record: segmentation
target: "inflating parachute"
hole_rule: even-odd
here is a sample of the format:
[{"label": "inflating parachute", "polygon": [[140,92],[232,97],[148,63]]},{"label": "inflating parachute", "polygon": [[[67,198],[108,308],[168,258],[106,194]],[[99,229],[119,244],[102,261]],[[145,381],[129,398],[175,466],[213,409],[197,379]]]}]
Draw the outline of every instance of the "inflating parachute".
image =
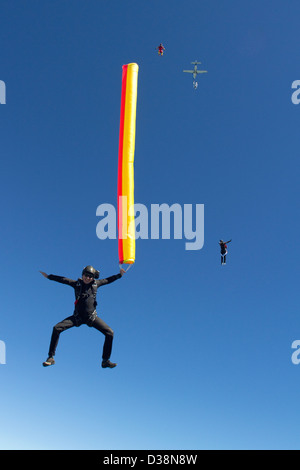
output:
[{"label": "inflating parachute", "polygon": [[122,66],[122,82],[120,124],[119,143],[118,166],[118,236],[119,264],[127,264],[132,265],[135,261],[135,231],[134,208],[134,163],[135,141],[136,117],[137,89],[138,73],[139,67],[135,62]]}]

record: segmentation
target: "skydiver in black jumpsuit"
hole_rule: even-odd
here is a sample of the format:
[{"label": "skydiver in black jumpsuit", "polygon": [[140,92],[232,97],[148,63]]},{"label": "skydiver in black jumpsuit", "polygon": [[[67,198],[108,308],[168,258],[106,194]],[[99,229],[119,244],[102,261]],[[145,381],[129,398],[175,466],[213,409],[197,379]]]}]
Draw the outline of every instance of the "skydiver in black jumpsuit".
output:
[{"label": "skydiver in black jumpsuit", "polygon": [[222,240],[219,241],[219,242],[221,253],[221,264],[224,265],[226,264],[226,257],[228,252],[227,249],[227,243],[229,243],[233,240],[230,240],[225,242]]},{"label": "skydiver in black jumpsuit", "polygon": [[105,279],[100,279],[96,280],[100,273],[91,266],[87,266],[82,272],[82,279],[74,280],[63,277],[45,273],[40,271],[44,277],[57,282],[68,285],[74,288],[76,297],[75,304],[75,309],[73,314],[54,326],[50,343],[48,358],[42,365],[49,366],[55,364],[54,357],[56,349],[59,339],[60,333],[74,326],[78,327],[83,324],[93,327],[105,335],[105,339],[102,358],[102,368],[114,368],[117,364],[110,361],[114,332],[102,319],[98,317],[96,310],[96,295],[97,289],[101,286],[109,284],[122,277],[125,272],[122,268],[119,274],[111,276]]}]

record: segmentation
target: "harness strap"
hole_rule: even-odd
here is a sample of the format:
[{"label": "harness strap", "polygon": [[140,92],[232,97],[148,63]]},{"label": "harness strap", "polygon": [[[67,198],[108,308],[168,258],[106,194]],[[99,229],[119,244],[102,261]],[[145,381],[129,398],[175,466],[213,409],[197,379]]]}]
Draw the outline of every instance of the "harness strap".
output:
[{"label": "harness strap", "polygon": [[[80,279],[78,279],[76,284],[75,287],[75,308],[81,296],[82,292],[82,280]],[[97,286],[97,284],[95,280],[94,281],[91,287],[92,289],[92,294],[96,305]]]},{"label": "harness strap", "polygon": [[80,279],[78,279],[75,287],[75,301],[74,303],[76,308],[76,306],[80,298],[82,291],[82,284]]}]

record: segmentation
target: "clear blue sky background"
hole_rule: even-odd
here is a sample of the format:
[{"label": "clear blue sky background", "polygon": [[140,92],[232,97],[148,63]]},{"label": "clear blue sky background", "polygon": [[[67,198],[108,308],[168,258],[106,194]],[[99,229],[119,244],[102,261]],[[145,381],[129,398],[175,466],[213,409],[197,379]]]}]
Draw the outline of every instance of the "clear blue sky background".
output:
[{"label": "clear blue sky background", "polygon": [[[0,7],[0,77],[7,85],[7,104],[0,107],[1,133],[1,294],[0,339],[6,343],[6,364],[1,365],[0,449],[300,449],[299,404],[300,366],[293,365],[291,343],[300,337],[299,292],[299,140],[300,107],[291,103],[291,83],[299,78],[300,2],[291,0],[167,1],[34,1],[2,0]],[[104,370],[99,367],[104,336],[86,326],[63,333],[57,351],[55,367],[44,369],[41,364],[46,358],[53,325],[72,313],[73,290],[42,278],[38,271],[78,278],[84,265],[93,264],[105,277],[118,272],[117,240],[98,240],[96,209],[100,203],[116,204],[118,143],[122,64],[138,62],[139,71],[135,165],[135,201],[150,207],[153,203],[205,204],[205,244],[201,251],[185,251],[185,240],[137,240],[135,266],[119,281],[98,291],[98,313],[116,331],[112,360],[119,362],[115,370]],[[209,73],[200,76],[198,90],[192,89],[192,76],[182,73],[196,58]],[[226,268],[220,265],[218,240],[232,238]],[[162,41],[167,49],[162,59],[154,49]]]}]

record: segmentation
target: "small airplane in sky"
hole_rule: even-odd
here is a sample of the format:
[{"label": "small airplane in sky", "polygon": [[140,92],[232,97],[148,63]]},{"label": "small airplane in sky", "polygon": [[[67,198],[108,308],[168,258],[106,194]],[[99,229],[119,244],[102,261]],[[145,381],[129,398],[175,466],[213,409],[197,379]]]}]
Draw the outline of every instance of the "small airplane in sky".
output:
[{"label": "small airplane in sky", "polygon": [[203,73],[207,73],[207,70],[198,70],[197,67],[198,64],[201,64],[201,62],[196,61],[190,63],[194,65],[194,69],[192,70],[183,70],[183,72],[188,73],[192,73],[194,78],[193,85],[195,89],[198,87],[198,84],[196,80],[197,76],[197,74]]}]

